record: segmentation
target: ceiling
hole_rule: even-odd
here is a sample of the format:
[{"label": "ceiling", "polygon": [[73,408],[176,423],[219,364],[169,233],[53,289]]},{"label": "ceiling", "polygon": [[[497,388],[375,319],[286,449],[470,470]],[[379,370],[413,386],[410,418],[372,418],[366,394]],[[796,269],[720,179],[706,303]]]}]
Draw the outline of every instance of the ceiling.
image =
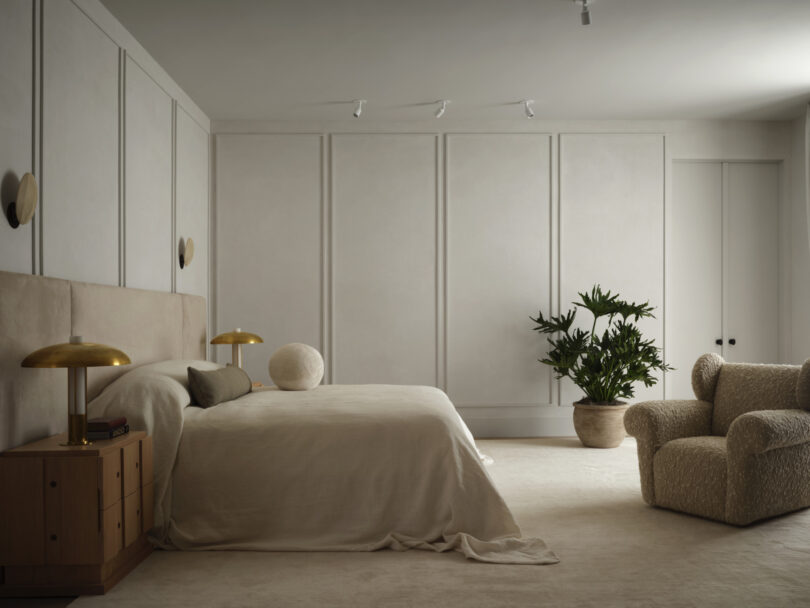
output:
[{"label": "ceiling", "polygon": [[569,0],[101,0],[122,23],[213,120],[329,120],[350,118],[355,98],[369,99],[363,118],[386,120],[415,120],[433,117],[436,99],[452,99],[445,117],[466,119],[524,119],[520,99],[536,98],[535,111],[539,119],[781,119],[796,117],[810,98],[810,0],[590,0],[592,25],[580,26],[579,5]]}]

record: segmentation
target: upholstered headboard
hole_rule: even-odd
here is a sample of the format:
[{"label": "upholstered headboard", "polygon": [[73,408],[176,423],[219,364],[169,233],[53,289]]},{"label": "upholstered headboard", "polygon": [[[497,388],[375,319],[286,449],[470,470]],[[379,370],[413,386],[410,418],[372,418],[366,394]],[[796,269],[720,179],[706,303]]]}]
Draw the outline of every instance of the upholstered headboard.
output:
[{"label": "upholstered headboard", "polygon": [[206,303],[203,297],[135,289],[105,286],[23,274],[0,272],[0,451],[65,430],[67,421],[67,378],[65,370],[21,368],[20,363],[27,354],[41,347],[68,341],[70,335],[82,335],[85,341],[107,344],[123,350],[132,359],[132,366],[88,368],[88,399],[95,397],[110,382],[134,366],[167,359],[206,359]]}]

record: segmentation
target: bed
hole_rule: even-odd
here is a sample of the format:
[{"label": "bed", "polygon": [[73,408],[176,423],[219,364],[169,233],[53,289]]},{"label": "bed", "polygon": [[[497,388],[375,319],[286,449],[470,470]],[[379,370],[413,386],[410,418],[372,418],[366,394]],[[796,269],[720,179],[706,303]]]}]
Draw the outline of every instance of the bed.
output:
[{"label": "bed", "polygon": [[[88,371],[89,416],[127,416],[132,428],[152,433],[155,447],[155,543],[164,548],[186,550],[237,549],[245,550],[364,551],[386,548],[456,551],[479,561],[520,564],[550,564],[559,561],[540,539],[524,538],[489,476],[467,428],[442,390],[430,387],[372,385],[319,387],[310,391],[259,390],[206,410],[192,406],[187,386],[187,366],[213,370],[218,365],[205,360],[206,308],[203,298],[81,283],[0,272],[0,286],[15,297],[0,304],[0,326],[9,346],[0,360],[0,391],[14,396],[2,414],[9,422],[6,446],[64,430],[64,381],[55,374],[20,377],[18,364],[27,352],[74,334],[123,349],[133,359],[133,369],[95,368]],[[39,412],[46,389],[51,410]],[[35,427],[33,420],[48,420],[48,428]],[[19,417],[27,411],[32,423]]]}]

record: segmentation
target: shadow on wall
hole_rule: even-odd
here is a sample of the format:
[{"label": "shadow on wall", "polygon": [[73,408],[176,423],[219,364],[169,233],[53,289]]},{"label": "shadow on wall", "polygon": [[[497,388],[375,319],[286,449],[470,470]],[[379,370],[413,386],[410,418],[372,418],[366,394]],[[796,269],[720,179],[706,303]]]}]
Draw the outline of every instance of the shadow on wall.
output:
[{"label": "shadow on wall", "polygon": [[3,176],[2,180],[0,183],[0,202],[2,202],[2,211],[3,217],[6,217],[9,205],[15,201],[20,183],[20,178],[14,171],[8,170]]}]

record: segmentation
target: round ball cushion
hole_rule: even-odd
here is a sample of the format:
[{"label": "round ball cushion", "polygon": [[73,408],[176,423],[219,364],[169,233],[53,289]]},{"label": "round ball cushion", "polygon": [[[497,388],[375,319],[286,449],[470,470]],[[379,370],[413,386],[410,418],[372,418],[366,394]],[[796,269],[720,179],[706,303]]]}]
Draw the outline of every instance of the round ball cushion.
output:
[{"label": "round ball cushion", "polygon": [[797,384],[797,399],[799,407],[806,410],[810,410],[810,358],[804,362],[800,372]]},{"label": "round ball cushion", "polygon": [[721,367],[724,363],[723,357],[715,353],[709,353],[699,357],[693,367],[691,380],[694,393],[699,400],[713,402],[715,390]]},{"label": "round ball cushion", "polygon": [[270,376],[276,386],[283,390],[310,390],[319,385],[323,377],[324,371],[324,361],[318,350],[308,345],[300,343],[292,343],[279,348],[270,358],[268,368]]}]

